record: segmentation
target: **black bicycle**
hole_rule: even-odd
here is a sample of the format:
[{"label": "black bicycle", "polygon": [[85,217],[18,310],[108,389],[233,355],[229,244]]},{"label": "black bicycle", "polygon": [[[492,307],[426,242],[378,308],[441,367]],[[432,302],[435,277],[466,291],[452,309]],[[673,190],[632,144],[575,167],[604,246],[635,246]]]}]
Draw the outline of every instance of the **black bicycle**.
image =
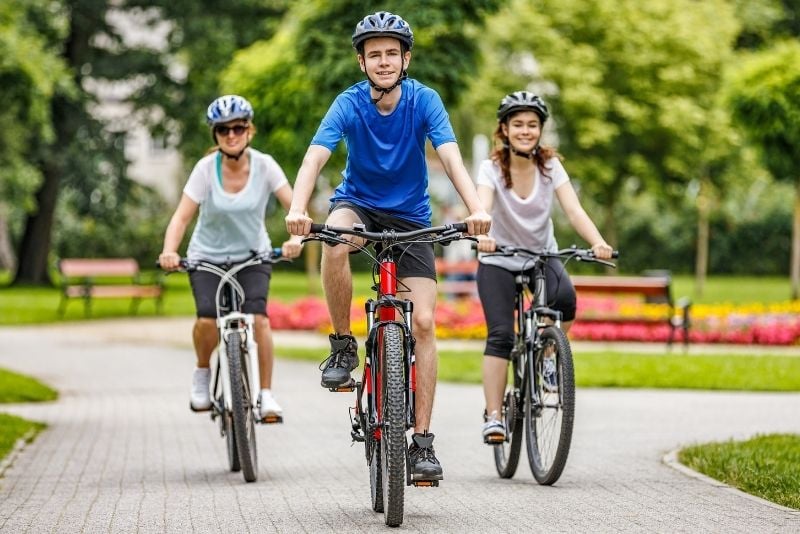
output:
[{"label": "black bicycle", "polygon": [[[377,298],[367,300],[365,305],[367,325],[366,357],[361,381],[349,384],[333,391],[356,391],[356,403],[350,410],[351,439],[363,443],[370,474],[372,510],[385,513],[385,524],[398,527],[403,521],[404,499],[404,486],[438,486],[438,480],[413,480],[407,456],[406,431],[415,426],[415,401],[416,375],[414,347],[415,343],[412,333],[412,302],[396,295],[405,290],[397,279],[395,256],[400,257],[403,252],[396,249],[412,243],[437,243],[446,244],[465,237],[467,226],[464,222],[404,232],[386,230],[379,232],[367,232],[363,224],[356,224],[351,228],[331,227],[320,224],[311,224],[311,236],[304,239],[321,241],[331,244],[345,244],[367,255],[373,262],[373,288]],[[375,255],[365,246],[354,244],[341,236],[355,236],[378,245]]]},{"label": "black bicycle", "polygon": [[[552,485],[559,479],[565,467],[571,444],[575,409],[575,387],[573,361],[570,343],[561,328],[561,312],[548,307],[545,270],[548,258],[556,258],[566,263],[571,260],[598,263],[614,267],[613,263],[596,258],[591,250],[572,247],[554,252],[534,252],[523,248],[498,246],[497,252],[485,256],[517,256],[530,261],[515,278],[516,287],[515,308],[515,337],[510,359],[512,369],[502,406],[501,416],[506,428],[506,438],[487,438],[487,443],[493,444],[494,459],[498,474],[503,478],[512,478],[517,469],[524,433],[527,437],[526,441],[529,464],[534,477],[539,484]],[[530,278],[525,272],[533,269],[533,294],[529,292]]]},{"label": "black bicycle", "polygon": [[283,418],[275,415],[261,420],[258,399],[260,384],[258,352],[254,331],[254,315],[241,312],[245,294],[235,275],[248,266],[283,261],[280,247],[263,254],[253,253],[249,259],[239,263],[227,263],[221,266],[206,262],[180,259],[180,271],[187,272],[199,270],[216,274],[220,279],[216,294],[217,322],[219,333],[219,347],[211,359],[210,372],[211,420],[219,419],[220,436],[226,439],[228,461],[230,470],[234,472],[241,471],[246,482],[256,481],[258,474],[258,463],[255,428],[258,423],[281,423]]}]

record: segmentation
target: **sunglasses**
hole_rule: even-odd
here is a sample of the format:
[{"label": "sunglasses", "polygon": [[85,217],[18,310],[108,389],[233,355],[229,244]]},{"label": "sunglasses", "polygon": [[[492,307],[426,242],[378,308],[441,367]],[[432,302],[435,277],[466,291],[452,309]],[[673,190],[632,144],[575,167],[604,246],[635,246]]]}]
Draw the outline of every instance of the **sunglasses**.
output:
[{"label": "sunglasses", "polygon": [[221,126],[215,126],[214,131],[219,135],[224,137],[228,135],[232,131],[235,136],[240,136],[244,134],[248,130],[248,126],[243,125],[239,125],[231,126],[219,125]]}]

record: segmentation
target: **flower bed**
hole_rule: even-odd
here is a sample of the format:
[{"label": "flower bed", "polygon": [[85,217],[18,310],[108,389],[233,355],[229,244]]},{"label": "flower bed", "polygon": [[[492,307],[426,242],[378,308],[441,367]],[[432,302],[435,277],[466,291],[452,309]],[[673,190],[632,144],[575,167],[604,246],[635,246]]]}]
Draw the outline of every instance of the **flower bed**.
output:
[{"label": "flower bed", "polygon": [[[800,345],[800,300],[773,304],[719,305],[692,305],[690,339],[694,343],[715,343],[781,345]],[[666,342],[670,328],[665,324],[655,324],[636,321],[641,317],[664,317],[663,305],[647,304],[631,299],[608,297],[579,297],[578,316],[629,318],[630,321],[581,323],[578,318],[570,331],[570,338],[576,340]],[[436,313],[437,334],[438,338],[483,339],[487,335],[480,301],[467,299],[455,301],[439,301]],[[271,300],[268,309],[273,329],[330,331],[330,322],[324,298],[307,297],[288,304]],[[365,335],[364,300],[354,303],[351,309],[351,322],[355,335]]]}]

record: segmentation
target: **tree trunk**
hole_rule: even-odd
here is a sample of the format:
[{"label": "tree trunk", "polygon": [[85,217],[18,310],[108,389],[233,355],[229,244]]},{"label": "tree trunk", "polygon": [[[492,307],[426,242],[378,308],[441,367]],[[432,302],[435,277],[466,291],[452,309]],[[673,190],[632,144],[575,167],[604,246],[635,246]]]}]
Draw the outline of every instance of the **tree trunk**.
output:
[{"label": "tree trunk", "polygon": [[794,207],[791,255],[791,299],[796,300],[800,295],[800,178],[796,183],[796,187]]},{"label": "tree trunk", "polygon": [[707,275],[709,254],[709,236],[711,203],[708,192],[709,187],[702,181],[697,199],[698,218],[695,271],[695,284],[694,293],[696,297],[702,296]]},{"label": "tree trunk", "polygon": [[8,206],[4,203],[0,201],[0,269],[7,270],[13,272],[16,265],[16,261],[11,243],[10,230],[8,224]]}]

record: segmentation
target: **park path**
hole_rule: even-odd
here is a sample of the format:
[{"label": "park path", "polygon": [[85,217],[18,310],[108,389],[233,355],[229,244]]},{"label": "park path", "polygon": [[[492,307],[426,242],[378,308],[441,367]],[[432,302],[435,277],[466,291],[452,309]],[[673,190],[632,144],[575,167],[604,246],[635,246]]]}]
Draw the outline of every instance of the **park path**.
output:
[{"label": "park path", "polygon": [[[82,323],[73,326],[0,328],[0,365],[39,377],[62,392],[57,403],[4,406],[2,410],[48,423],[48,429],[16,456],[0,477],[0,532],[371,532],[383,528],[383,517],[370,510],[368,479],[362,446],[350,446],[347,410],[351,395],[329,393],[319,387],[316,364],[279,360],[275,390],[286,412],[285,425],[259,428],[260,477],[257,483],[245,484],[239,474],[227,472],[224,443],[206,415],[188,411],[188,389],[193,357],[187,343],[191,324],[188,320],[140,321]],[[690,443],[746,437],[758,432],[800,432],[800,394],[579,389],[573,447],[564,475],[554,487],[537,486],[523,460],[514,480],[501,480],[496,476],[490,451],[479,439],[483,396],[478,386],[439,384],[434,415],[437,451],[445,470],[445,481],[437,489],[407,488],[404,532],[800,532],[800,514],[684,474],[662,463],[666,452]],[[280,334],[277,344],[310,343],[314,339]]]}]

